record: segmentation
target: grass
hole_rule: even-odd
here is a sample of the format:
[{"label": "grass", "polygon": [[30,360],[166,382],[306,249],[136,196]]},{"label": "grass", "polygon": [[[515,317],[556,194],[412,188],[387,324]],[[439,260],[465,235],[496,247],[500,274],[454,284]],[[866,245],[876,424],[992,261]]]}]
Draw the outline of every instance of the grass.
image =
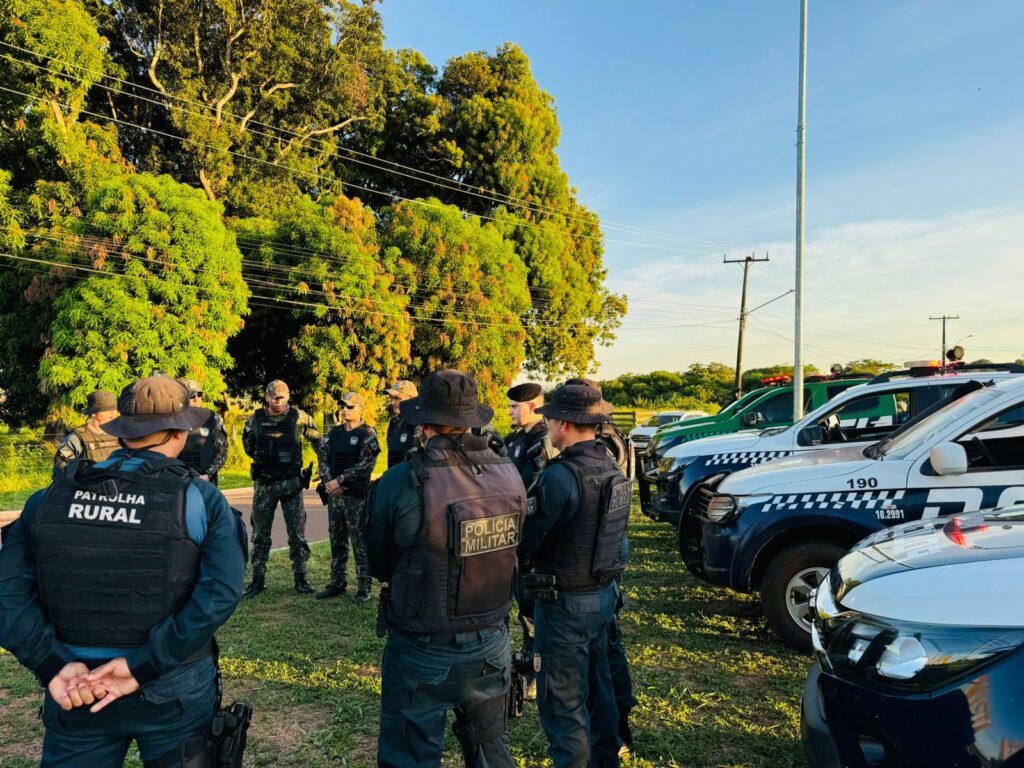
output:
[{"label": "grass", "polygon": [[[697,583],[677,560],[671,528],[650,522],[635,512],[631,529],[632,559],[624,580],[629,604],[621,617],[639,705],[632,714],[637,754],[625,765],[641,767],[787,768],[804,765],[798,734],[800,692],[809,660],[772,641],[754,599]],[[245,760],[247,766],[309,767],[375,765],[382,642],[374,636],[375,609],[356,606],[351,595],[324,603],[293,594],[286,551],[272,554],[267,594],[243,604],[219,634],[227,699],[244,698],[257,708]],[[0,768],[30,766],[38,760],[41,730],[36,714],[40,697],[33,680],[10,655],[0,656]],[[509,725],[514,753],[520,766],[544,766],[546,742],[533,705],[529,703],[526,716]],[[326,582],[329,556],[325,543],[314,545],[310,579],[318,586]],[[461,755],[449,729],[444,765],[462,765]],[[131,757],[127,765],[142,766]]]}]

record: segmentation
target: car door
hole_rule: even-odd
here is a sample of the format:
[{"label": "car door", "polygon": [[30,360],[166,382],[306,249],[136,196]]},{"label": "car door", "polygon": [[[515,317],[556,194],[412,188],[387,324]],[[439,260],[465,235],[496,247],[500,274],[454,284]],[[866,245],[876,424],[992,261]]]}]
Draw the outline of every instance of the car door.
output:
[{"label": "car door", "polygon": [[907,502],[907,519],[926,518],[1006,506],[1024,501],[1024,404],[1016,403],[993,415],[984,416],[954,440],[966,450],[969,469],[962,475],[938,476],[931,467],[930,458],[927,453],[916,461],[911,471]]}]

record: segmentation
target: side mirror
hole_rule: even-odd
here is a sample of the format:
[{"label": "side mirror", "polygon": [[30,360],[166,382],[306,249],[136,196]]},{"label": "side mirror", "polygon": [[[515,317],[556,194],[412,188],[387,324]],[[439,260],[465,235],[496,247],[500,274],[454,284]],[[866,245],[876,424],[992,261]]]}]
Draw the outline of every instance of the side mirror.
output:
[{"label": "side mirror", "polygon": [[824,430],[821,424],[814,424],[804,428],[800,434],[799,444],[806,446],[821,445],[825,440]]},{"label": "side mirror", "polygon": [[744,415],[742,420],[745,426],[755,426],[763,422],[764,418],[762,412],[749,412]]},{"label": "side mirror", "polygon": [[932,448],[930,452],[930,462],[935,473],[940,476],[958,476],[966,473],[968,468],[967,452],[959,443],[943,443]]}]

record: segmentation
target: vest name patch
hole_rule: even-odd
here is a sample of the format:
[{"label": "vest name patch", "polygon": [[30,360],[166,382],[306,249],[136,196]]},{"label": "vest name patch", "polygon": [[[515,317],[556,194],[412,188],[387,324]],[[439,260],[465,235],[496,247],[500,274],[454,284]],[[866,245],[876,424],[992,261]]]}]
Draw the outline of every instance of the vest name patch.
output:
[{"label": "vest name patch", "polygon": [[139,516],[139,510],[134,507],[116,507],[107,505],[72,503],[69,508],[68,519],[74,519],[88,521],[131,524],[132,525],[141,525],[142,521]]},{"label": "vest name patch", "polygon": [[493,517],[473,520],[462,521],[460,525],[460,557],[466,557],[489,553],[517,546],[519,542],[520,522],[517,512]]}]

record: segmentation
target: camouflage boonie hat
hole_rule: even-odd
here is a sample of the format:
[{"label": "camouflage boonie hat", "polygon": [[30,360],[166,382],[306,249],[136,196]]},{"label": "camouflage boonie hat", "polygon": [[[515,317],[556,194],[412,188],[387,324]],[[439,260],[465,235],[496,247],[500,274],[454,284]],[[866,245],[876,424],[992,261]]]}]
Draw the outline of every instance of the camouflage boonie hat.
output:
[{"label": "camouflage boonie hat", "polygon": [[203,391],[201,386],[194,380],[181,378],[177,381],[183,386],[184,386],[190,398],[193,394],[200,393]]},{"label": "camouflage boonie hat", "polygon": [[386,390],[387,394],[406,399],[415,397],[419,394],[416,385],[407,380],[398,380],[391,387]]},{"label": "camouflage boonie hat", "polygon": [[365,406],[365,400],[363,396],[355,392],[348,392],[341,396],[340,400],[348,405]]},{"label": "camouflage boonie hat", "polygon": [[274,380],[267,384],[265,392],[266,397],[271,398],[283,397],[287,399],[290,395],[290,391],[287,384],[281,380]]}]

